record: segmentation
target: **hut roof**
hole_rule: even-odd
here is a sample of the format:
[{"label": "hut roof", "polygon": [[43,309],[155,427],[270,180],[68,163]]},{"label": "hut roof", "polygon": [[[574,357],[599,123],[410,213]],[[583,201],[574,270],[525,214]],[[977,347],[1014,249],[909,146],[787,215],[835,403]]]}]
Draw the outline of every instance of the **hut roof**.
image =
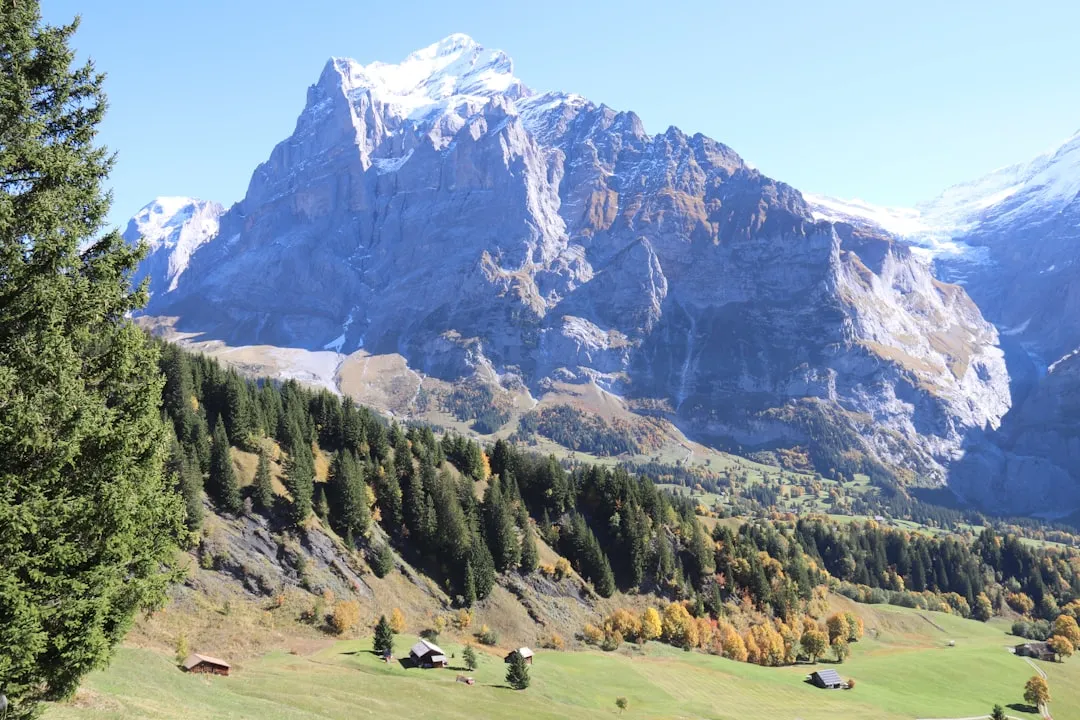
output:
[{"label": "hut roof", "polygon": [[534,653],[530,648],[526,647],[521,647],[515,651],[524,658],[533,657]]},{"label": "hut roof", "polygon": [[193,653],[186,658],[183,664],[184,668],[189,670],[194,667],[204,662],[215,665],[221,666],[227,668],[232,667],[229,663],[223,660],[199,654]]},{"label": "hut roof", "polygon": [[413,645],[410,651],[413,654],[417,656],[423,656],[433,651],[435,654],[445,656],[444,651],[437,645],[425,639],[421,639],[417,643]]},{"label": "hut roof", "polygon": [[832,669],[824,669],[813,672],[813,675],[816,675],[823,683],[827,685],[842,684],[842,680],[837,671]]}]

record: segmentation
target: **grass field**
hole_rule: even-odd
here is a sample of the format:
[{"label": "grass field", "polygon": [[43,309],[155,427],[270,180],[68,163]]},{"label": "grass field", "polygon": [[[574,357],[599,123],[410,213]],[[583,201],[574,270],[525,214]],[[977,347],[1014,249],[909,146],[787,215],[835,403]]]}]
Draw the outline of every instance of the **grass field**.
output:
[{"label": "grass field", "polygon": [[[626,717],[669,718],[800,718],[810,720],[849,718],[895,719],[968,717],[987,713],[994,702],[1009,706],[1013,716],[1036,718],[1023,710],[1022,687],[1034,670],[1004,649],[1016,640],[1005,634],[1005,622],[979,623],[939,614],[921,614],[900,608],[861,605],[860,612],[867,618],[868,633],[845,664],[836,666],[843,677],[857,680],[853,691],[821,691],[803,682],[811,667],[763,668],[651,643],[642,650],[629,646],[615,653],[539,651],[532,673],[532,687],[521,693],[504,687],[502,653],[481,651],[474,687],[454,682],[461,669],[423,671],[385,664],[371,654],[369,640],[334,642],[308,656],[274,652],[236,666],[230,678],[184,675],[166,655],[143,649],[123,648],[110,668],[91,676],[73,702],[50,706],[44,717],[54,720],[153,718],[312,718],[401,717],[419,712],[438,718],[591,718],[617,714],[615,698],[623,695],[630,701]],[[1048,673],[1056,720],[1080,719],[1080,661],[1040,665]],[[461,663],[462,644],[444,639],[440,644]],[[398,637],[396,652],[403,655],[414,638]]]}]

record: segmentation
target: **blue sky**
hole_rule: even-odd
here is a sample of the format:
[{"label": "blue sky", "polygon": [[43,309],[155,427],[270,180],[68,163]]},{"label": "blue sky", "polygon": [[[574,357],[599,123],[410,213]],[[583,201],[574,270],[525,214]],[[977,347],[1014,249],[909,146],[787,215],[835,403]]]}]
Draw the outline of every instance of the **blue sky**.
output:
[{"label": "blue sky", "polygon": [[118,154],[112,219],[118,225],[156,195],[189,195],[230,204],[243,196],[252,171],[292,130],[306,93],[330,55],[392,62],[453,32],[466,32],[483,45],[503,49],[514,59],[516,75],[533,88],[573,91],[616,108],[636,110],[651,133],[676,125],[688,132],[702,132],[729,145],[764,172],[803,190],[900,206],[931,197],[945,187],[1050,149],[1080,128],[1080,95],[1077,91],[1079,2],[928,1],[846,2],[589,1],[520,3],[506,0],[460,2],[321,0],[231,0],[174,2],[42,0],[45,18],[56,23],[83,14],[75,47],[107,73],[111,109],[101,137]]}]

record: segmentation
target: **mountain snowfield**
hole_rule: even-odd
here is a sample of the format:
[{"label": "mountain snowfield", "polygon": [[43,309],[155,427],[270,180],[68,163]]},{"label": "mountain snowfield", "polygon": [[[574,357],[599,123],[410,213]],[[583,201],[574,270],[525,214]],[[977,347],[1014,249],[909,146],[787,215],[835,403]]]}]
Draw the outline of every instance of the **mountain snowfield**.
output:
[{"label": "mountain snowfield", "polygon": [[1002,226],[1019,222],[1040,224],[1061,213],[1075,202],[1080,191],[1080,130],[1059,146],[1033,160],[998,169],[976,180],[950,187],[933,199],[910,208],[900,208],[877,206],[860,200],[844,200],[819,195],[805,194],[815,217],[825,220],[871,224],[929,251],[930,257],[978,255],[978,247],[964,243],[964,238],[985,226]]},{"label": "mountain snowfield", "polygon": [[219,228],[218,220],[225,210],[220,204],[183,197],[158,197],[139,211],[130,221],[123,235],[128,242],[142,241],[147,247],[147,255],[135,280],[151,277],[151,294],[175,291],[181,275],[186,271],[193,254],[201,246],[216,236]]},{"label": "mountain snowfield", "polygon": [[[674,129],[650,136],[638,117],[563,92],[536,93],[517,78],[510,57],[458,34],[416,52],[397,65],[332,58],[308,93],[294,130],[253,173],[245,198],[229,208],[183,199],[158,199],[132,220],[126,238],[146,237],[152,252],[140,272],[151,277],[150,317],[173,318],[179,334],[236,348],[264,346],[293,353],[319,353],[317,376],[354,353],[403,356],[416,377],[529,389],[536,397],[559,384],[592,384],[667,417],[696,440],[748,449],[794,447],[808,450],[818,468],[942,483],[970,445],[997,427],[1013,403],[999,334],[961,287],[942,282],[910,246],[939,227],[923,211],[889,212],[805,196],[749,167],[733,150],[713,140]],[[1020,182],[1049,184],[1057,161],[1003,174],[997,193]],[[941,234],[941,243],[957,242],[957,256],[972,254],[962,242]],[[820,443],[817,429],[826,426],[835,442]],[[1030,196],[1024,184],[1002,203]]]}]

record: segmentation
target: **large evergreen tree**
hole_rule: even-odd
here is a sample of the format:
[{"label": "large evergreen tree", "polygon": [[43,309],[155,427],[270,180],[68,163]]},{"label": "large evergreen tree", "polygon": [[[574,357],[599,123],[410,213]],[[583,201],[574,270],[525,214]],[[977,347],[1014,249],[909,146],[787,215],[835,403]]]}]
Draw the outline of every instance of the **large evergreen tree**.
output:
[{"label": "large evergreen tree", "polygon": [[167,441],[159,409],[162,389],[155,351],[144,334],[124,317],[145,302],[145,290],[131,291],[130,279],[140,255],[114,231],[99,237],[110,202],[102,187],[113,158],[94,142],[104,111],[103,78],[90,63],[74,68],[69,41],[78,23],[62,27],[44,26],[35,0],[8,1],[0,12],[0,687],[11,703],[8,718],[28,718],[39,701],[70,696],[86,672],[105,663],[139,609],[157,606],[173,573],[166,571],[176,538],[182,531],[183,504],[162,471]]},{"label": "large evergreen tree", "polygon": [[229,442],[223,421],[219,420],[214,429],[210,467],[208,491],[211,497],[220,509],[234,514],[240,512],[242,505],[242,501],[237,480],[233,466]]},{"label": "large evergreen tree", "polygon": [[301,525],[311,514],[314,491],[314,462],[311,447],[300,432],[298,423],[291,423],[294,431],[289,434],[294,440],[290,448],[288,461],[286,467],[285,485],[292,497],[291,518],[295,525]]},{"label": "large evergreen tree", "polygon": [[366,535],[370,522],[370,513],[367,502],[367,488],[362,476],[362,472],[355,458],[349,450],[337,454],[332,465],[329,480],[329,498],[331,506],[331,524],[339,535],[345,537],[351,534],[354,539]]},{"label": "large evergreen tree", "polygon": [[259,457],[252,490],[252,499],[256,508],[263,512],[268,512],[273,508],[274,494],[268,460],[265,450],[260,450]]},{"label": "large evergreen tree", "polygon": [[386,619],[385,615],[381,615],[375,629],[373,643],[373,650],[379,655],[391,655],[393,652],[394,634],[390,624]]},{"label": "large evergreen tree", "polygon": [[509,667],[507,671],[506,678],[507,683],[514,689],[521,690],[528,688],[530,681],[529,673],[527,664],[523,656],[519,652],[515,651],[510,654]]}]

